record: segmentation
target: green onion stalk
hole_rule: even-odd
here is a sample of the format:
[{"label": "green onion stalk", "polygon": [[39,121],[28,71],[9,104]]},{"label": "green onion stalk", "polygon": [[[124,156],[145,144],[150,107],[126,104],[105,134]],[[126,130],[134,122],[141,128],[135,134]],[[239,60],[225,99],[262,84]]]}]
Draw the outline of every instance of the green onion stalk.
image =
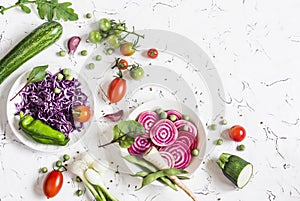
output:
[{"label": "green onion stalk", "polygon": [[115,197],[108,192],[101,176],[101,171],[102,171],[99,165],[90,155],[86,154],[80,159],[76,160],[69,166],[68,170],[69,170],[74,174],[80,178],[84,184],[89,190],[94,197],[96,201],[119,201]]}]

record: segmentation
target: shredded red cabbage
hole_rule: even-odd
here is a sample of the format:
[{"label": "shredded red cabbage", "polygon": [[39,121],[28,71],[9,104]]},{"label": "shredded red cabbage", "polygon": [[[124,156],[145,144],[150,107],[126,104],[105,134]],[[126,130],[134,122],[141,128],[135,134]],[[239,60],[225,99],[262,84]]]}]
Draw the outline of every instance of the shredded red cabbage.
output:
[{"label": "shredded red cabbage", "polygon": [[[80,131],[83,127],[82,123],[75,122],[73,118],[72,111],[73,108],[79,105],[86,105],[88,101],[87,95],[82,91],[80,83],[78,79],[74,78],[72,80],[68,80],[64,79],[60,80],[57,79],[57,74],[62,72],[62,70],[57,73],[52,74],[47,70],[45,78],[42,82],[36,82],[29,85],[20,93],[21,98],[21,102],[15,104],[17,109],[17,115],[22,111],[26,115],[30,115],[37,119],[39,119],[53,128],[63,133],[68,137],[70,133],[76,130]],[[53,89],[57,88],[61,90],[60,93],[55,93]]]}]

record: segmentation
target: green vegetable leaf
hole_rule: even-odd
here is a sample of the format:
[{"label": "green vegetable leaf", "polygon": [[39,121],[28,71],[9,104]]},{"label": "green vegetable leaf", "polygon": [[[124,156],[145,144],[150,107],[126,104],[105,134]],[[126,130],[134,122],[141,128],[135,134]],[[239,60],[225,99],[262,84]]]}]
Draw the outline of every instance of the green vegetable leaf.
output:
[{"label": "green vegetable leaf", "polygon": [[63,3],[57,3],[57,4],[54,9],[54,11],[58,20],[62,19],[66,21],[68,20],[70,21],[74,21],[78,20],[78,14],[77,14],[73,11],[75,10],[69,7],[73,4],[69,2],[65,2]]},{"label": "green vegetable leaf", "polygon": [[66,21],[74,21],[78,20],[78,14],[74,12],[74,9],[70,7],[73,4],[70,2],[65,2],[59,3],[58,0],[37,0],[33,1],[29,0],[18,0],[14,5],[6,7],[2,6],[0,6],[0,12],[2,15],[6,11],[19,6],[23,12],[27,13],[31,13],[31,9],[27,6],[24,4],[35,4],[37,7],[38,14],[41,19],[45,19],[45,18],[49,21],[53,21],[51,20],[55,19],[59,20],[62,19]]},{"label": "green vegetable leaf", "polygon": [[46,66],[40,66],[34,67],[32,71],[31,72],[28,77],[28,81],[27,85],[32,84],[30,83],[38,82],[44,80],[46,74],[46,70],[48,67],[48,65],[44,65]]},{"label": "green vegetable leaf", "polygon": [[25,88],[32,83],[37,82],[44,80],[46,74],[46,70],[48,67],[48,65],[44,65],[46,66],[38,66],[33,68],[33,69],[30,73],[27,79],[27,82],[26,83],[10,100],[11,101]]},{"label": "green vegetable leaf", "polygon": [[145,130],[143,126],[138,122],[134,120],[128,120],[126,121],[122,121],[117,124],[118,127],[121,132],[133,138],[138,136],[142,134],[145,134]]},{"label": "green vegetable leaf", "polygon": [[31,9],[28,7],[22,4],[20,4],[20,7],[22,11],[28,14],[31,13]]},{"label": "green vegetable leaf", "polygon": [[47,0],[38,0],[36,1],[38,13],[41,19],[45,19],[47,15],[47,11],[49,8],[48,4],[47,3],[46,4]]},{"label": "green vegetable leaf", "polygon": [[134,120],[128,120],[126,121],[122,121],[113,127],[113,139],[111,142],[98,146],[100,147],[104,147],[113,143],[118,142],[120,147],[125,148],[129,148],[134,142],[134,138],[140,135],[145,133],[145,130],[143,126],[138,122]]}]

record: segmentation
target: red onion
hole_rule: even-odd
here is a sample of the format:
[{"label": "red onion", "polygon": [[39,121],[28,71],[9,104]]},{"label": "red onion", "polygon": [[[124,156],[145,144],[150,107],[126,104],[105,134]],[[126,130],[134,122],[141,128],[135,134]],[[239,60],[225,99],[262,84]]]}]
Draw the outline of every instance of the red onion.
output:
[{"label": "red onion", "polygon": [[178,130],[182,130],[183,128],[183,126],[187,126],[187,131],[194,134],[194,136],[197,136],[197,129],[195,125],[191,122],[186,120],[180,119],[182,120],[175,121],[174,124]]},{"label": "red onion", "polygon": [[105,118],[107,118],[113,122],[117,122],[118,121],[122,118],[124,113],[123,110],[120,110],[114,113],[110,114],[108,114],[104,115]]},{"label": "red onion", "polygon": [[191,153],[190,149],[187,145],[182,142],[178,141],[176,141],[176,142],[169,146],[160,148],[160,151],[165,151],[170,153],[174,156],[175,160],[175,163],[174,168],[183,169],[184,169],[190,164],[191,160]]},{"label": "red onion", "polygon": [[149,137],[149,132],[151,128],[154,124],[156,122],[159,120],[159,116],[155,112],[151,111],[146,111],[142,112],[139,116],[137,121],[145,128],[146,134],[146,135],[143,136],[145,137]]},{"label": "red onion", "polygon": [[68,40],[68,44],[69,54],[74,54],[81,40],[82,39],[78,36],[74,36],[72,37]]},{"label": "red onion", "polygon": [[165,146],[172,145],[170,144],[174,143],[178,136],[178,132],[173,122],[167,119],[161,119],[154,124],[150,130],[150,137],[152,141],[155,145],[162,146],[162,147]]},{"label": "red onion", "polygon": [[182,130],[178,132],[178,137],[176,141],[176,142],[179,141],[183,142],[185,144],[192,149],[194,148],[194,144],[196,140],[196,136],[193,134],[187,131],[184,131]]},{"label": "red onion", "polygon": [[173,168],[175,164],[175,160],[174,156],[170,153],[165,151],[159,151],[160,154],[163,159],[165,159],[165,160],[167,163],[169,168]]}]

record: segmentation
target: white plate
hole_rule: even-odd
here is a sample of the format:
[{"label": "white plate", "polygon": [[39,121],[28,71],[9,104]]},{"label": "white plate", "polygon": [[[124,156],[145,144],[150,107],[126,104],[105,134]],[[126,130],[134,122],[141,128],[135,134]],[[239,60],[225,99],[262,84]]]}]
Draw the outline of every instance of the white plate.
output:
[{"label": "white plate", "polygon": [[[114,112],[122,108],[125,112],[124,120],[137,107],[149,101],[167,98],[187,105],[199,118],[203,124],[205,132],[207,136],[205,156],[211,152],[215,147],[215,142],[219,137],[223,129],[220,124],[215,131],[208,130],[207,125],[218,122],[225,117],[224,96],[223,86],[217,70],[206,53],[197,45],[192,41],[185,37],[176,33],[162,30],[143,30],[137,32],[142,34],[146,37],[138,42],[140,46],[135,54],[129,57],[122,56],[118,50],[113,55],[103,57],[102,62],[97,62],[94,70],[88,70],[86,67],[82,68],[81,73],[90,78],[90,84],[98,86],[94,92],[99,95],[96,98],[97,117],[101,117],[105,114]],[[127,91],[125,96],[121,101],[116,104],[109,105],[105,99],[105,94],[109,83],[114,77],[116,71],[111,70],[114,59],[119,57],[124,58],[130,63],[138,62],[144,69],[145,75],[141,80],[136,81],[130,78],[128,74],[123,75],[127,83]],[[129,171],[122,160],[118,146],[114,145],[99,150],[98,146],[111,140],[113,123],[108,123],[105,119],[99,118],[97,131],[91,139],[98,139],[98,141],[88,139],[84,141],[92,154],[102,161],[106,161],[108,166],[116,170],[125,172]],[[156,48],[159,52],[157,59],[151,59],[144,55],[149,48]],[[100,46],[93,52],[88,59],[86,65],[92,61],[96,55],[103,51]]]},{"label": "white plate", "polygon": [[[185,170],[188,171],[188,176],[191,176],[197,169],[200,165],[205,155],[206,151],[206,146],[207,142],[205,130],[203,125],[197,114],[190,108],[186,105],[179,102],[167,99],[160,99],[158,100],[150,101],[141,105],[131,112],[129,116],[128,117],[129,120],[136,120],[140,113],[144,111],[154,111],[159,108],[161,108],[164,110],[176,110],[180,112],[181,114],[185,114],[189,116],[190,117],[190,121],[193,122],[197,129],[198,133],[197,137],[198,139],[198,143],[197,148],[199,151],[199,155],[195,157],[192,157],[192,160],[190,164]],[[128,168],[133,172],[131,173],[135,173],[139,171],[137,167],[128,162],[126,162]],[[122,149],[122,155],[124,156],[129,155],[128,151],[126,149]]]},{"label": "white plate", "polygon": [[[7,104],[7,114],[8,122],[12,130],[15,135],[22,143],[35,150],[46,152],[58,152],[64,149],[69,148],[79,142],[82,137],[86,134],[91,124],[92,119],[85,123],[84,124],[84,128],[80,132],[76,131],[70,133],[70,140],[66,146],[47,145],[38,143],[33,140],[21,130],[19,128],[19,115],[15,115],[17,111],[15,103],[21,103],[21,97],[17,96],[14,100],[10,101],[10,100],[26,83],[28,76],[32,69],[20,75],[15,82],[10,90],[8,97]],[[88,96],[89,100],[89,106],[93,112],[94,102],[92,92],[89,87],[85,80],[77,73],[71,70],[71,74],[79,80],[81,84],[82,91]],[[58,72],[61,67],[52,65],[48,66],[47,71],[54,73]]]}]

